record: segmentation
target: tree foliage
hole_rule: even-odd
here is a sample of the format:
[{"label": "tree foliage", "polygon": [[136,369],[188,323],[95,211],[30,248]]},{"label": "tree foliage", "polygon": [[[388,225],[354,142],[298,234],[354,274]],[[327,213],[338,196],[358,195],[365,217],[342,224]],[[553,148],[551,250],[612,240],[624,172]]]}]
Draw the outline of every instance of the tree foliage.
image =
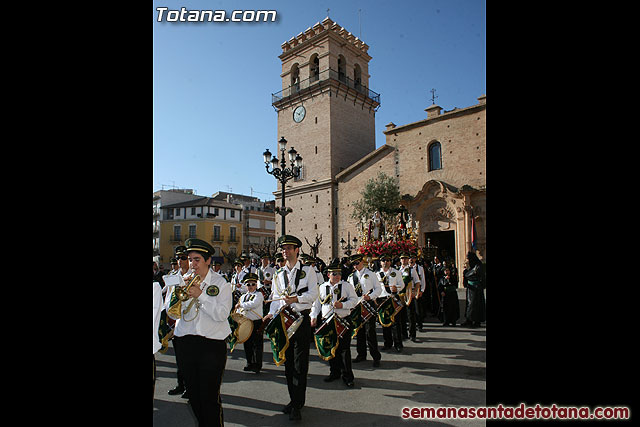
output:
[{"label": "tree foliage", "polygon": [[401,198],[399,188],[393,178],[380,171],[376,178],[368,180],[361,194],[361,199],[357,200],[353,205],[352,218],[360,221],[363,217],[370,219],[375,211],[379,211],[385,222],[389,222],[396,213],[397,213]]}]

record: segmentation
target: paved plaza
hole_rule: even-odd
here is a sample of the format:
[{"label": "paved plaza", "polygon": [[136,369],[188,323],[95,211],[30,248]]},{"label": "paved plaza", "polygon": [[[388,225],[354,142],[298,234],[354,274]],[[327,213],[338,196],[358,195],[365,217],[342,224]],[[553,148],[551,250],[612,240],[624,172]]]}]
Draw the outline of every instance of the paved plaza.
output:
[{"label": "paved plaza", "polygon": [[[280,409],[289,402],[283,366],[278,367],[274,364],[269,341],[264,340],[263,370],[258,374],[243,371],[246,361],[241,344],[228,357],[221,389],[225,426],[289,426],[293,425],[316,426],[338,425],[355,426],[395,426],[402,422],[425,423],[426,419],[406,421],[401,418],[403,407],[485,406],[486,340],[486,324],[479,328],[442,326],[435,318],[428,318],[423,332],[417,332],[418,344],[406,339],[402,353],[391,350],[382,352],[381,367],[373,368],[371,358],[353,365],[355,387],[349,390],[341,380],[325,383],[322,379],[329,374],[329,365],[319,357],[314,343],[311,348],[306,400],[301,421],[291,421]],[[186,399],[166,393],[176,385],[176,366],[172,345],[166,354],[156,354],[157,374],[153,414],[153,427],[190,427],[197,425]],[[428,421],[429,425],[455,425],[463,426],[485,425],[484,420],[449,419],[445,420]],[[464,290],[459,290],[461,313],[464,313]],[[355,339],[351,342],[352,359],[356,354]],[[378,324],[378,341],[382,347],[382,332]]]}]

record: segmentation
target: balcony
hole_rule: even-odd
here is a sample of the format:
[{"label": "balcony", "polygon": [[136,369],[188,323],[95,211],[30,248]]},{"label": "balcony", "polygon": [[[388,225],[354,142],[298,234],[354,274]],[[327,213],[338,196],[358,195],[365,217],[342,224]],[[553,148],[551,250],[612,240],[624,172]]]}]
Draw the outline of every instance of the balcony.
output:
[{"label": "balcony", "polygon": [[337,81],[358,92],[364,95],[373,101],[378,104],[377,109],[380,103],[380,94],[362,85],[358,82],[351,79],[344,74],[331,69],[320,72],[320,73],[276,93],[272,94],[272,105],[276,104],[284,99],[294,95],[308,91],[320,86],[324,82],[331,80]]},{"label": "balcony", "polygon": [[171,235],[169,239],[169,242],[182,242],[183,240],[181,235]]}]

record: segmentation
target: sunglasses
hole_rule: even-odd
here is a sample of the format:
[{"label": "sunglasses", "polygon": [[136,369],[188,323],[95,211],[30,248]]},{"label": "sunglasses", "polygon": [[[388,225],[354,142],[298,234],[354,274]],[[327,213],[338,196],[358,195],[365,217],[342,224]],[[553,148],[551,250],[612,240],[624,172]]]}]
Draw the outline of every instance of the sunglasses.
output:
[{"label": "sunglasses", "polygon": [[184,256],[179,256],[178,259],[182,260],[186,260],[188,259],[186,255],[182,255]]}]

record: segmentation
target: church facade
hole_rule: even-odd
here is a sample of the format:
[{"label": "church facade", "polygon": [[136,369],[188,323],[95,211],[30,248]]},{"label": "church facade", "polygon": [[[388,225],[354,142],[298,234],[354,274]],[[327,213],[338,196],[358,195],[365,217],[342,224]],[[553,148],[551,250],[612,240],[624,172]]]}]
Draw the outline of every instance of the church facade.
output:
[{"label": "church facade", "polygon": [[[285,191],[286,205],[294,210],[285,217],[287,232],[312,242],[317,234],[323,236],[319,256],[325,260],[344,255],[339,240],[357,236],[360,229],[359,222],[351,217],[353,203],[360,198],[365,183],[382,172],[395,178],[403,197],[402,202],[419,226],[417,243],[421,246],[437,246],[439,253],[461,267],[467,251],[472,250],[472,239],[480,259],[486,259],[486,96],[479,97],[477,105],[445,112],[437,104],[427,108],[425,120],[399,126],[389,123],[385,131],[386,143],[375,149],[375,114],[380,104],[380,95],[369,88],[369,46],[330,19],[326,19],[282,44],[282,91],[272,95],[272,104],[278,115],[278,139],[284,137],[304,159],[301,176],[287,183]],[[276,206],[280,205],[281,184],[277,184]],[[276,215],[276,230],[280,230],[281,217]]]}]

